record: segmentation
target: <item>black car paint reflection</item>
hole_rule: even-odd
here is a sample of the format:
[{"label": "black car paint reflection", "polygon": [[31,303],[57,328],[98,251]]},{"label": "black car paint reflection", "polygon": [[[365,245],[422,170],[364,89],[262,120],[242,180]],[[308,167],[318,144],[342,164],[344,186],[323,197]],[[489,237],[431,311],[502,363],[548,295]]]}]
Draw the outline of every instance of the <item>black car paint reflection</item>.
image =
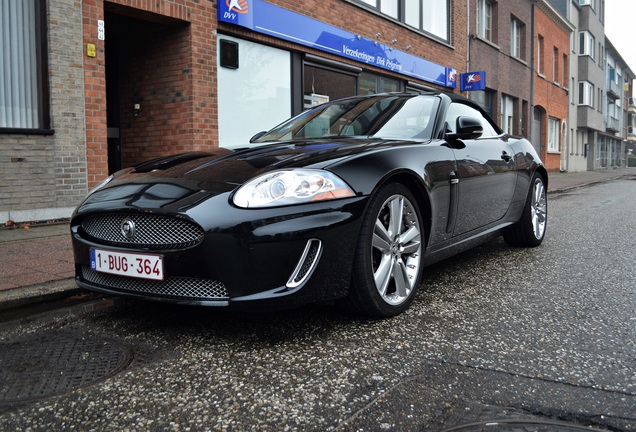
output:
[{"label": "black car paint reflection", "polygon": [[[78,284],[91,290],[176,303],[267,309],[293,307],[312,302],[341,300],[361,313],[389,317],[406,310],[417,290],[425,266],[462,251],[503,232],[506,239],[518,238],[532,247],[541,242],[545,228],[545,199],[541,192],[547,184],[547,173],[529,141],[504,135],[479,106],[453,94],[433,93],[424,95],[391,94],[352,98],[323,105],[286,122],[239,148],[173,155],[115,173],[112,180],[88,196],[75,211],[71,224]],[[199,226],[205,233],[201,242],[184,248],[155,251],[163,256],[165,280],[157,283],[112,273],[98,274],[90,270],[90,248],[98,248],[132,254],[149,252],[124,242],[115,244],[86,231],[83,220],[113,214],[134,217],[139,214],[172,218]],[[536,238],[527,236],[529,222],[541,227]],[[190,285],[214,286],[213,296],[205,288],[190,290]],[[248,201],[236,202],[238,189],[245,191]],[[537,204],[529,198],[539,196]]]}]

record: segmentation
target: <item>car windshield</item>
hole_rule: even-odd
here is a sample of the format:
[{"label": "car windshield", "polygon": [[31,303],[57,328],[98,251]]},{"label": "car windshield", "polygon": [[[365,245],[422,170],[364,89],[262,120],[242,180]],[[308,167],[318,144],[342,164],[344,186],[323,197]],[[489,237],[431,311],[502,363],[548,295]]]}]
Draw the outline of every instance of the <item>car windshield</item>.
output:
[{"label": "car windshield", "polygon": [[430,139],[439,101],[437,96],[395,95],[379,95],[374,97],[345,99],[325,104],[305,112],[285,122],[266,133],[252,142],[257,143],[277,141],[287,141],[328,137],[359,136],[394,139]]}]

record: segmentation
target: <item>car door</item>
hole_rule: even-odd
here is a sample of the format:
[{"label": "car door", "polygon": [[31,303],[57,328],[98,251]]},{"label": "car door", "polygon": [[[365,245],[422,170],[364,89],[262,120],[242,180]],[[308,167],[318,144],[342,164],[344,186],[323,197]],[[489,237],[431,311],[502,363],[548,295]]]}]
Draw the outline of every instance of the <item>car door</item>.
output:
[{"label": "car door", "polygon": [[462,116],[478,119],[482,124],[483,131],[480,136],[467,139],[448,140],[449,146],[453,149],[456,159],[456,171],[452,174],[451,183],[455,190],[456,196],[454,225],[452,229],[454,236],[461,235],[480,228],[502,219],[509,207],[515,189],[516,177],[516,170],[513,151],[503,135],[499,134],[481,111],[460,102],[453,102],[447,111],[446,119],[448,130],[451,134],[456,132],[457,119]]}]

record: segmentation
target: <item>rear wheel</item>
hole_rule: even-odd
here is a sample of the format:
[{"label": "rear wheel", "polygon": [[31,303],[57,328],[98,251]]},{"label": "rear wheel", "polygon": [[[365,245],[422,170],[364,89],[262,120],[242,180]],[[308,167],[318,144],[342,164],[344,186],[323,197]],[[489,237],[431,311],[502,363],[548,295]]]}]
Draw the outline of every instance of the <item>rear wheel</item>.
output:
[{"label": "rear wheel", "polygon": [[515,246],[535,247],[541,244],[545,235],[547,224],[547,198],[544,178],[539,173],[535,173],[532,179],[530,188],[522,216],[518,222],[506,228],[503,233],[504,240],[509,244]]},{"label": "rear wheel", "polygon": [[403,184],[391,183],[382,187],[371,200],[368,211],[363,220],[357,246],[349,303],[360,312],[377,317],[387,317],[397,315],[408,308],[418,288],[422,274],[422,260],[425,239],[420,211],[411,192]]}]

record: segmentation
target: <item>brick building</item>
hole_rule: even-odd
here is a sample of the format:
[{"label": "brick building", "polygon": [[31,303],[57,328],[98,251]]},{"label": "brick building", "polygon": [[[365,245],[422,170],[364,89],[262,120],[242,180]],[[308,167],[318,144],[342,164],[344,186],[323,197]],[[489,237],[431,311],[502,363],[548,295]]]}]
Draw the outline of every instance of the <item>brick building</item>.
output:
[{"label": "brick building", "polygon": [[547,1],[539,1],[536,5],[534,14],[535,26],[534,99],[533,130],[532,139],[534,143],[538,143],[541,149],[540,156],[549,171],[558,171],[564,169],[567,152],[569,94],[570,90],[569,60],[570,50],[570,37],[574,30],[571,24],[561,16],[555,8]]},{"label": "brick building", "polygon": [[487,88],[483,91],[470,92],[467,96],[480,103],[499,124],[504,131],[512,135],[529,136],[531,120],[532,92],[532,20],[533,2],[526,0],[512,0],[504,2],[496,2],[488,0],[469,0],[471,17],[468,30],[469,38],[468,69],[486,71]]},{"label": "brick building", "polygon": [[[35,126],[15,122],[1,123],[0,219],[16,221],[67,217],[83,195],[111,172],[156,156],[191,150],[211,150],[226,143],[247,142],[252,135],[316,103],[337,97],[385,91],[418,91],[428,88],[455,90],[454,76],[465,66],[467,9],[455,1],[422,0],[408,3],[407,9],[398,8],[398,1],[353,0],[299,1],[228,0],[210,1],[180,0],[30,0],[22,3],[36,5],[30,20],[38,22],[40,81],[32,85],[42,89],[39,108],[50,117]],[[314,40],[303,39],[308,32],[317,34]]]}]

